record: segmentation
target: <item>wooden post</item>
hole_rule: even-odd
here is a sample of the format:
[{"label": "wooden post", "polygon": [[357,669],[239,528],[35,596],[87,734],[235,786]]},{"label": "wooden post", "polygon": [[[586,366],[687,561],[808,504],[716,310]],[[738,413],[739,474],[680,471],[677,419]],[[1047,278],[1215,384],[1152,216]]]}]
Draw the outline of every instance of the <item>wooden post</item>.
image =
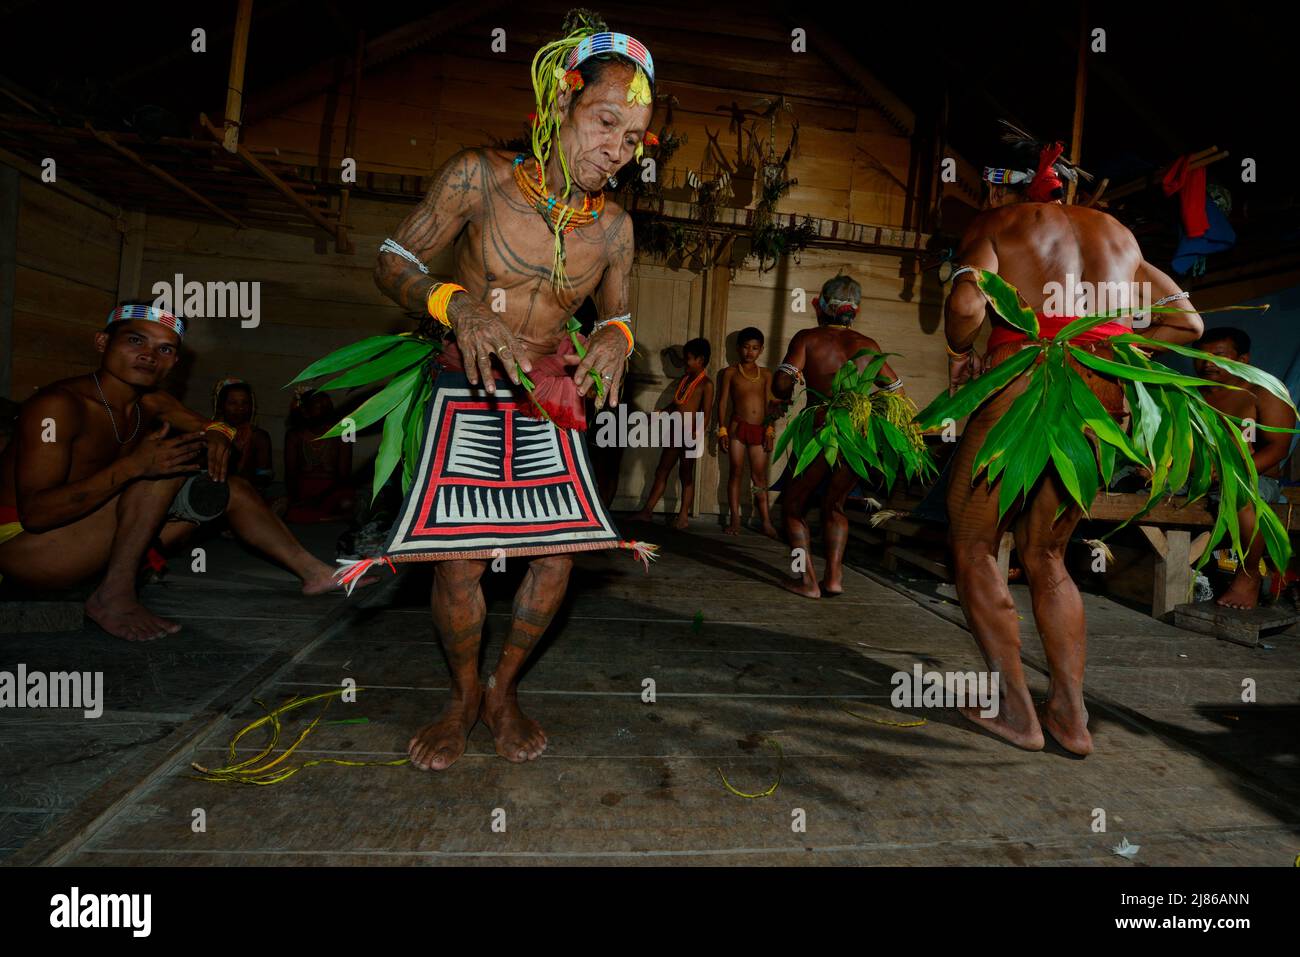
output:
[{"label": "wooden post", "polygon": [[146,221],[145,210],[134,209],[127,212],[125,219],[126,227],[122,235],[120,252],[117,294],[118,301],[136,298],[140,296],[139,288],[141,279]]},{"label": "wooden post", "polygon": [[[337,229],[315,209],[304,201],[302,197],[258,160],[247,148],[240,144],[236,144],[236,153],[249,167],[301,211],[315,224],[337,240]],[[214,126],[206,115],[201,113],[200,122],[216,140],[222,140],[222,133]]]},{"label": "wooden post", "polygon": [[[719,242],[711,267],[706,268],[704,335],[714,347],[716,357],[714,378],[715,388],[714,400],[716,404],[722,369],[726,362],[726,333],[730,279],[730,261],[735,235],[729,234]],[[701,513],[703,498],[707,489],[710,509],[717,498],[721,471],[720,456],[704,454],[697,460],[696,491],[692,517]],[[743,507],[744,498],[742,494],[741,501]]]},{"label": "wooden post", "polygon": [[0,357],[0,398],[20,398],[11,394],[13,389],[12,368],[14,348],[13,329],[15,302],[16,259],[20,180],[18,170],[6,166],[0,166]]},{"label": "wooden post", "polygon": [[224,148],[229,152],[234,153],[239,142],[245,67],[252,12],[252,0],[239,0],[234,33],[225,112],[224,134],[222,140]]},{"label": "wooden post", "polygon": [[1152,617],[1160,618],[1173,612],[1176,606],[1187,602],[1192,580],[1191,558],[1191,536],[1188,530],[1175,528],[1163,531],[1155,526],[1138,526],[1156,552],[1152,606]]},{"label": "wooden post", "polygon": [[[1074,111],[1069,159],[1076,168],[1081,160],[1081,148],[1087,80],[1088,31],[1088,4],[1081,1],[1075,84]],[[1068,183],[1065,204],[1074,204],[1077,187],[1077,180]]]},{"label": "wooden post", "polygon": [[[365,32],[359,31],[354,57],[352,82],[343,153],[343,159],[352,158],[355,163],[356,126],[359,110],[360,88],[365,52]],[[348,230],[348,214],[351,186],[344,183],[341,190],[339,211],[340,215],[338,227],[337,252],[350,254],[354,251]]]}]

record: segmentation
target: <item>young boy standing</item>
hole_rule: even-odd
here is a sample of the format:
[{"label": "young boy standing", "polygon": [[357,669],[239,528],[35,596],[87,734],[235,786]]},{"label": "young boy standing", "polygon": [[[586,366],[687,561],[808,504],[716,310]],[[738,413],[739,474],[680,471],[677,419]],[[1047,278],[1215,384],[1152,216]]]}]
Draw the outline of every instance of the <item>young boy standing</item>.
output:
[{"label": "young boy standing", "polygon": [[[683,348],[686,371],[676,384],[673,401],[665,412],[681,414],[683,437],[690,429],[696,442],[702,442],[713,406],[714,386],[707,374],[707,365],[712,351],[707,339],[697,338],[687,342]],[[677,517],[672,523],[673,528],[687,529],[695,491],[695,459],[684,455],[683,447],[664,447],[655,475],[649,496],[644,506],[633,518],[638,521],[651,521],[654,509],[663,495],[673,467],[680,461],[681,503]],[[704,412],[703,429],[695,433],[696,412]]]},{"label": "young boy standing", "polygon": [[763,534],[776,538],[776,530],[770,520],[767,496],[768,460],[775,438],[775,427],[765,419],[770,399],[771,371],[756,364],[765,342],[762,332],[753,326],[740,331],[737,342],[741,362],[725,369],[720,378],[718,428],[719,448],[729,456],[730,470],[728,485],[730,523],[725,530],[726,534],[737,535],[740,529],[740,489],[745,459],[748,455],[754,500],[761,520]]}]

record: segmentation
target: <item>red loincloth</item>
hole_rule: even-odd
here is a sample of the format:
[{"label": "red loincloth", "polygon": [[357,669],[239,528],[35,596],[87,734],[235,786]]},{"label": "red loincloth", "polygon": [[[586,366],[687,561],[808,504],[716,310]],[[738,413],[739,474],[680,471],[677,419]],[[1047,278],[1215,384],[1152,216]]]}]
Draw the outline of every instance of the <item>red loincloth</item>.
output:
[{"label": "red loincloth", "polygon": [[766,429],[762,424],[752,424],[739,420],[733,420],[732,424],[728,431],[730,438],[746,445],[762,446]]},{"label": "red loincloth", "polygon": [[[1066,357],[1068,361],[1102,403],[1106,410],[1114,415],[1122,414],[1124,406],[1124,390],[1119,383],[1084,366],[1072,357]],[[995,321],[987,346],[986,368],[992,368],[1020,350],[1029,337],[1022,331],[999,320]],[[1095,353],[1099,344],[1103,344],[1111,337],[1131,332],[1131,329],[1118,322],[1109,321],[1071,338],[1070,343]],[[1040,339],[1049,339],[1078,317],[1049,316],[1039,312],[1038,317]]]}]

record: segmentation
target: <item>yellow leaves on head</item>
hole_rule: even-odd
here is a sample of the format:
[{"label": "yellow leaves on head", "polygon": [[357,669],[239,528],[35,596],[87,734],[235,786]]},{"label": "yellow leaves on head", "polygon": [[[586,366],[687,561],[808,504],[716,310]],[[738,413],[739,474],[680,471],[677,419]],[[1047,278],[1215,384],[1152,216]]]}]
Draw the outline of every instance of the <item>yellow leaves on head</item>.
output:
[{"label": "yellow leaves on head", "polygon": [[649,106],[653,103],[648,79],[644,71],[638,66],[635,70],[633,79],[629,86],[627,96],[627,102],[645,106]]}]

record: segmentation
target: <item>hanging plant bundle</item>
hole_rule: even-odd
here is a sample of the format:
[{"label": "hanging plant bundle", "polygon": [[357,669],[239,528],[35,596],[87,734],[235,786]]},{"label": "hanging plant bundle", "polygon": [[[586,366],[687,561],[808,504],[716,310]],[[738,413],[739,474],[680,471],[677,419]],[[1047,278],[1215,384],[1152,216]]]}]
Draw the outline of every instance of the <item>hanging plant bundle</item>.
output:
[{"label": "hanging plant bundle", "polygon": [[[1241,542],[1237,511],[1252,504],[1271,561],[1285,569],[1292,554],[1285,526],[1258,492],[1258,475],[1242,433],[1243,421],[1212,407],[1199,390],[1223,384],[1179,373],[1151,358],[1146,350],[1164,350],[1212,363],[1247,382],[1264,388],[1296,410],[1284,385],[1275,377],[1255,367],[1197,350],[1128,333],[1106,338],[1113,358],[1104,358],[1072,344],[1071,340],[1117,317],[1117,313],[1079,318],[1066,325],[1050,340],[1039,339],[1038,316],[1022,302],[1016,289],[993,273],[981,270],[977,283],[1001,318],[1030,337],[1026,347],[951,395],[939,395],[914,421],[924,431],[939,429],[947,419],[960,420],[1019,377],[1028,377],[1027,387],[988,434],[972,466],[971,483],[984,475],[990,486],[999,483],[999,518],[1033,489],[1050,462],[1071,498],[1087,514],[1099,490],[1108,486],[1119,456],[1151,472],[1151,492],[1143,508],[1103,538],[1141,517],[1186,484],[1188,504],[1205,496],[1217,474],[1222,495],[1209,543],[1196,567],[1202,567],[1225,534],[1230,535],[1233,551],[1241,561],[1252,542]],[[1129,434],[1121,428],[1066,358],[1122,383],[1131,417]],[[1151,312],[1180,312],[1176,307],[1156,307]],[[1255,424],[1258,430],[1296,432]]]},{"label": "hanging plant bundle", "polygon": [[[909,480],[931,476],[937,472],[919,428],[913,422],[917,408],[907,397],[896,392],[875,389],[887,355],[864,349],[852,356],[835,375],[829,397],[807,388],[810,399],[804,409],[790,421],[775,446],[773,458],[779,457],[788,446],[796,457],[794,475],[799,475],[821,454],[832,468],[842,458],[860,477],[870,480],[879,475],[890,490],[900,473]],[[867,355],[873,358],[859,371],[856,361]]]},{"label": "hanging plant bundle", "polygon": [[403,464],[403,495],[409,490],[417,457],[422,445],[427,422],[426,406],[432,392],[434,370],[431,362],[441,350],[441,342],[411,333],[373,337],[342,347],[305,368],[288,385],[335,373],[341,373],[318,387],[324,390],[360,387],[390,379],[386,386],[320,437],[336,438],[348,427],[356,431],[384,419],[383,433],[375,465],[372,500],[390,477],[400,460]]}]

